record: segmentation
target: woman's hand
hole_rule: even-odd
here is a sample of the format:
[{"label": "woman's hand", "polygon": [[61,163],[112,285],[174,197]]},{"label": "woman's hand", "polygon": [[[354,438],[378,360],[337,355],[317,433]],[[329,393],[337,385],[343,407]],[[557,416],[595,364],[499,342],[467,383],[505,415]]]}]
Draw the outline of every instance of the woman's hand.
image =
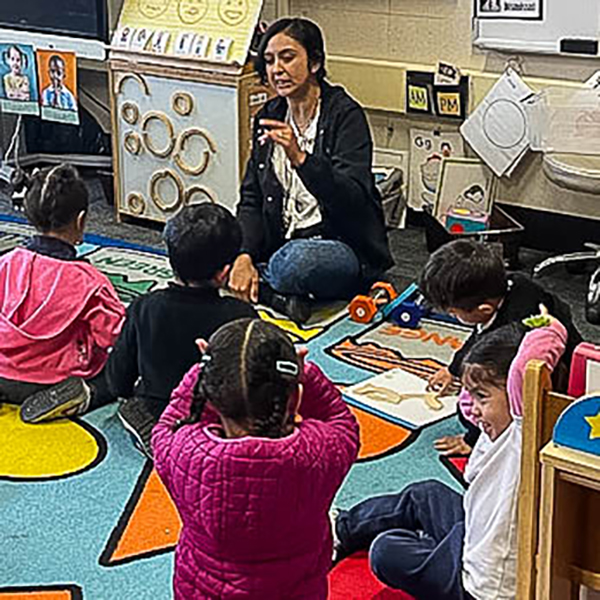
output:
[{"label": "woman's hand", "polygon": [[262,134],[259,138],[259,143],[263,144],[269,139],[283,148],[293,167],[296,168],[302,165],[306,158],[306,153],[301,150],[292,127],[287,123],[271,119],[260,119],[260,125],[265,128]]},{"label": "woman's hand", "polygon": [[229,276],[229,288],[236,297],[247,302],[258,303],[259,277],[258,272],[254,266],[250,255],[246,254],[242,254],[237,257],[234,263]]}]

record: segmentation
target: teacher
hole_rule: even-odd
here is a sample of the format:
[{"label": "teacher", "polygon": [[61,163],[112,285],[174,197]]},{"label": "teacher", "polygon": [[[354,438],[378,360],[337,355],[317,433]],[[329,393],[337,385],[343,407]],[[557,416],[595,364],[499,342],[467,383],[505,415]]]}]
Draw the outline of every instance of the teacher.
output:
[{"label": "teacher", "polygon": [[302,18],[284,18],[273,23],[265,33],[259,46],[256,67],[263,81],[271,86],[277,96],[266,103],[255,118],[252,151],[242,185],[237,214],[243,230],[243,249],[232,268],[228,285],[236,295],[247,300],[271,305],[299,322],[305,322],[310,314],[310,300],[346,299],[368,285],[392,264],[385,229],[381,200],[372,175],[372,139],[362,107],[341,88],[325,81],[325,54],[322,34],[317,24]]}]

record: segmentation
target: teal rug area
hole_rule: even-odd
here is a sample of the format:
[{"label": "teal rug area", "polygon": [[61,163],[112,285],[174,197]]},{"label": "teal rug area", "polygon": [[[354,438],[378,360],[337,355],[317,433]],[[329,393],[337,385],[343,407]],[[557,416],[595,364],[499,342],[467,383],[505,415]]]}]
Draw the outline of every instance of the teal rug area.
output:
[{"label": "teal rug area", "polygon": [[[0,600],[61,600],[83,598],[90,600],[166,600],[171,597],[173,550],[178,534],[177,516],[150,465],[135,449],[117,418],[115,403],[82,417],[30,427],[19,422],[12,406],[0,405],[0,510],[2,525],[0,532]],[[316,362],[337,385],[349,386],[393,367],[424,377],[447,361],[468,331],[431,320],[418,332],[379,322],[367,326],[354,323],[345,314],[301,329],[264,311],[263,317],[279,323],[298,341],[307,344],[310,359]],[[412,481],[434,478],[443,481],[458,490],[462,489],[452,469],[440,460],[432,446],[435,438],[460,431],[455,417],[433,413],[417,423],[411,414],[391,414],[389,405],[373,406],[352,401],[352,409],[361,423],[362,454],[338,494],[334,504],[345,508],[371,495],[397,491]],[[165,256],[153,250],[108,239],[90,237],[80,250],[96,266],[108,274],[125,301],[165,283],[172,276]],[[8,250],[30,233],[22,223],[0,220],[0,253]]]}]

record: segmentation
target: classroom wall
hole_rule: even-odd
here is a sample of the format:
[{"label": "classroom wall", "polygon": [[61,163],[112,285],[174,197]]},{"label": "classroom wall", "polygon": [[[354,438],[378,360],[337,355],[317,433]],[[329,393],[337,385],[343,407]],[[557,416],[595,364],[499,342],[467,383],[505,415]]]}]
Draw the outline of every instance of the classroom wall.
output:
[{"label": "classroom wall", "polygon": [[[438,126],[441,121],[405,116],[404,111],[404,73],[406,68],[432,70],[438,60],[455,64],[471,75],[473,107],[493,84],[509,60],[519,65],[529,84],[536,89],[548,84],[574,85],[586,79],[599,68],[597,60],[568,57],[525,55],[518,56],[497,52],[484,52],[472,47],[471,18],[472,0],[289,0],[289,13],[302,15],[317,21],[325,32],[329,61],[330,79],[343,83],[366,108],[377,146],[403,150],[408,148],[408,132],[411,126]],[[600,197],[568,191],[558,187],[547,180],[541,169],[541,156],[530,153],[511,179],[501,181],[499,196],[505,203],[600,219]],[[453,126],[442,125],[445,130]]]}]

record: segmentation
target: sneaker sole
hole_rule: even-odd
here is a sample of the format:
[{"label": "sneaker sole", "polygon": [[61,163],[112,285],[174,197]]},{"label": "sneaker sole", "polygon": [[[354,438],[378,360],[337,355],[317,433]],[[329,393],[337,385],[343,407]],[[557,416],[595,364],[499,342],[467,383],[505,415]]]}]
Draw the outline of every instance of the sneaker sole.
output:
[{"label": "sneaker sole", "polygon": [[70,378],[60,383],[35,393],[27,398],[25,400],[21,407],[20,416],[23,422],[30,423],[36,423],[43,420],[48,420],[62,416],[73,416],[66,413],[74,411],[87,401],[86,391],[82,381],[77,378]]},{"label": "sneaker sole", "polygon": [[124,428],[129,434],[132,437],[135,448],[147,458],[153,461],[153,456],[149,450],[146,446],[143,439],[137,429],[128,422],[126,418],[125,418],[118,409],[117,415],[122,424]]}]

